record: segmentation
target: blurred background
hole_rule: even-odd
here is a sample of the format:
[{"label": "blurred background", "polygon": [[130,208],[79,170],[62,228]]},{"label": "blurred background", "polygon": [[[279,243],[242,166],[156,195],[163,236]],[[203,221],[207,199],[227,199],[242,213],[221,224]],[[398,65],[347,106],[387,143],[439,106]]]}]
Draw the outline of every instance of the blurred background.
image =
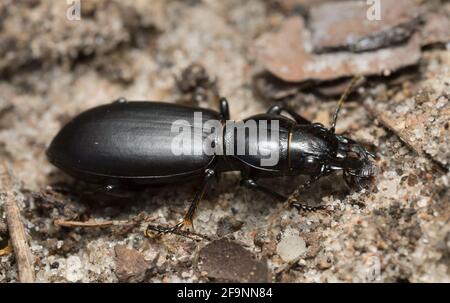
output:
[{"label": "blurred background", "polygon": [[[0,4],[0,158],[11,165],[19,203],[30,239],[29,244],[35,261],[36,279],[43,282],[112,282],[239,281],[309,282],[358,281],[414,282],[450,281],[450,245],[449,172],[450,1],[383,0],[377,1],[277,0],[263,1],[173,0],[131,1],[83,0],[79,1],[3,0]],[[380,172],[375,190],[368,192],[350,192],[339,176],[330,176],[305,195],[305,202],[315,205],[321,203],[334,205],[334,213],[301,213],[292,209],[280,209],[280,205],[268,197],[240,188],[236,174],[226,174],[202,202],[195,223],[196,231],[223,239],[208,244],[171,235],[161,239],[146,239],[142,234],[147,223],[174,223],[183,213],[196,187],[192,184],[150,188],[142,193],[113,198],[85,193],[85,187],[50,165],[45,158],[45,149],[58,130],[76,114],[91,107],[122,97],[132,100],[156,100],[218,109],[218,98],[223,95],[229,99],[232,119],[238,120],[263,111],[275,103],[286,103],[307,118],[329,126],[336,102],[351,78],[363,74],[367,79],[344,105],[336,132],[347,134],[376,152]],[[0,256],[0,282],[15,282],[18,278],[14,254]],[[60,219],[82,221],[115,221],[104,228],[63,227],[53,222]],[[233,268],[225,268],[210,255],[218,247],[226,249],[237,257]],[[302,180],[268,181],[285,193],[295,188]],[[0,201],[0,244],[7,245],[8,234]],[[256,274],[249,275],[249,265],[257,268]]]}]

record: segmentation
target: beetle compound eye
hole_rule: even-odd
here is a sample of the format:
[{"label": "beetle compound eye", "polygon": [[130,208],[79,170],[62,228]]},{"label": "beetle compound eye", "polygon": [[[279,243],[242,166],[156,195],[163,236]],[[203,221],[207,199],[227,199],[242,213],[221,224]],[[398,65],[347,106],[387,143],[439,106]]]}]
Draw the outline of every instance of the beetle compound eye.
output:
[{"label": "beetle compound eye", "polygon": [[360,157],[360,156],[357,152],[353,151],[351,151],[347,153],[347,157],[354,159],[359,159]]},{"label": "beetle compound eye", "polygon": [[366,161],[361,171],[360,176],[365,177],[376,177],[378,174],[378,168],[374,163],[370,161]]}]

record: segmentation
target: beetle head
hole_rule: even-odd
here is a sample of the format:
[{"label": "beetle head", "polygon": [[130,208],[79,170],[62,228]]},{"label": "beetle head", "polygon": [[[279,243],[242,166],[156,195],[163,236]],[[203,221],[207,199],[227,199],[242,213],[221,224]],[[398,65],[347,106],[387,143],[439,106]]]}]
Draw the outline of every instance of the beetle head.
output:
[{"label": "beetle head", "polygon": [[376,177],[378,173],[377,167],[372,161],[368,160],[360,160],[360,167],[357,169],[352,168],[348,168],[343,170],[343,175],[346,182],[350,188],[354,188],[358,190],[366,188],[367,189],[371,188],[374,183]]},{"label": "beetle head", "polygon": [[345,180],[349,187],[359,190],[366,188],[371,188],[378,173],[377,167],[374,161],[375,156],[364,148],[363,146],[349,138],[343,136],[337,135],[339,143],[338,151],[336,156],[339,160],[340,166],[339,168],[343,170],[343,175]]}]

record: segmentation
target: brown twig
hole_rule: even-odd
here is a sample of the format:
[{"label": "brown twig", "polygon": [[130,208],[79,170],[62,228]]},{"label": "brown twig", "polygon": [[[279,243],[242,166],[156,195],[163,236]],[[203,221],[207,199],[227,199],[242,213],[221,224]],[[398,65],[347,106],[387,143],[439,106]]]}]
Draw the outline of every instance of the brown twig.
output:
[{"label": "brown twig", "polygon": [[0,161],[0,188],[3,192],[4,206],[12,247],[15,253],[18,267],[19,282],[30,283],[35,282],[35,275],[33,263],[33,258],[27,241],[27,237],[18,205],[17,206],[16,198],[13,192],[13,184],[9,166],[5,161]]},{"label": "brown twig", "polygon": [[58,219],[54,221],[55,226],[56,225],[66,227],[84,227],[88,228],[99,227],[106,227],[114,225],[114,221],[87,221],[83,222],[77,221],[73,221],[61,219]]},{"label": "brown twig", "polygon": [[87,228],[102,227],[117,226],[132,225],[137,223],[143,220],[147,220],[147,218],[141,214],[130,220],[110,220],[98,221],[92,220],[81,222],[83,221],[75,221],[71,220],[59,219],[54,220],[54,224],[58,226],[68,227],[73,228],[80,227]]}]

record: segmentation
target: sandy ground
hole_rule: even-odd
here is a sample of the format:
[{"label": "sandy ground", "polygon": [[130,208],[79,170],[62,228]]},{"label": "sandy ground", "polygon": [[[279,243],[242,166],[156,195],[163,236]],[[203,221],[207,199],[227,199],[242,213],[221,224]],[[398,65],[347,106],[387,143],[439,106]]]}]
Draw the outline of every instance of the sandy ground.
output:
[{"label": "sandy ground", "polygon": [[[274,102],[255,95],[253,76],[263,68],[255,60],[255,39],[279,25],[285,15],[275,4],[258,1],[192,1],[127,1],[93,1],[84,7],[82,21],[67,21],[65,2],[24,1],[16,5],[0,4],[0,155],[11,163],[17,186],[17,197],[24,216],[38,282],[94,282],[138,281],[155,282],[243,281],[247,280],[289,282],[381,281],[386,282],[450,282],[449,133],[448,129],[450,68],[450,52],[444,48],[430,48],[425,51],[416,69],[400,76],[398,81],[386,82],[378,79],[349,100],[342,112],[336,131],[346,133],[376,150],[380,172],[373,191],[350,192],[340,175],[328,177],[304,194],[304,202],[312,205],[329,204],[335,210],[307,213],[281,208],[281,204],[268,197],[240,187],[238,173],[224,174],[203,200],[195,220],[196,232],[218,238],[223,237],[233,240],[197,241],[174,235],[150,239],[145,238],[143,232],[147,224],[173,224],[181,217],[198,185],[194,183],[158,187],[121,197],[89,193],[93,189],[66,176],[48,163],[45,156],[45,148],[64,123],[81,111],[123,96],[130,100],[163,100],[168,102],[197,101],[202,106],[218,108],[210,93],[215,89],[230,101],[232,119],[241,119],[263,111]],[[310,93],[299,93],[288,102],[307,118],[329,125],[336,98]],[[200,63],[212,80],[201,90],[180,92],[176,80],[191,63]],[[410,123],[414,117],[422,117],[403,134],[416,143],[412,148],[367,111],[368,106],[387,113],[396,123]],[[78,220],[113,220],[115,225],[103,228],[67,228],[54,225],[56,219]],[[18,279],[14,253],[0,257],[0,282],[14,282]],[[288,193],[304,180],[290,178],[266,182],[281,192]],[[224,268],[221,259],[214,256],[228,249],[232,259],[237,254],[235,267]],[[0,224],[5,219],[0,203]]]}]

